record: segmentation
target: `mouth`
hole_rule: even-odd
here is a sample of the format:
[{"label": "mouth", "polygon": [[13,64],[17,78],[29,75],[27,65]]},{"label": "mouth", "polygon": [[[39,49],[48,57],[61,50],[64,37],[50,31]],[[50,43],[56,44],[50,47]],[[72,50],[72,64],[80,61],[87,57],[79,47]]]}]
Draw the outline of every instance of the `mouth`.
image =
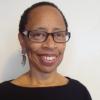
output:
[{"label": "mouth", "polygon": [[50,55],[46,54],[41,54],[43,55],[39,55],[39,60],[41,64],[47,66],[51,66],[55,64],[58,60],[58,56],[56,55],[52,55],[48,54]]}]

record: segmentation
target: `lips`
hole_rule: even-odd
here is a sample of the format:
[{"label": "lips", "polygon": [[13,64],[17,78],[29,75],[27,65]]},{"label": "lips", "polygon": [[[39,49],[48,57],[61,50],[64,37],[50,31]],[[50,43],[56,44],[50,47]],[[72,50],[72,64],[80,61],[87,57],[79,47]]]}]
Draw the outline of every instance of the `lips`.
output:
[{"label": "lips", "polygon": [[39,55],[39,60],[41,64],[47,66],[51,66],[55,64],[57,60],[57,56],[55,55],[45,54],[41,54],[43,55]]}]

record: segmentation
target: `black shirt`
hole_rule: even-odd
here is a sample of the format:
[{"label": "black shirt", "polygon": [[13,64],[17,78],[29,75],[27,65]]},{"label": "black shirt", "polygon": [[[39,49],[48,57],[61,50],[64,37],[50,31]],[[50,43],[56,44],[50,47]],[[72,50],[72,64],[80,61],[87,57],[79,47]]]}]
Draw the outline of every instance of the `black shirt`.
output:
[{"label": "black shirt", "polygon": [[92,100],[90,95],[86,87],[79,82],[79,81],[69,78],[69,83],[65,85],[59,86],[42,87],[23,87],[12,84],[11,81],[7,81],[0,84],[0,100]]}]

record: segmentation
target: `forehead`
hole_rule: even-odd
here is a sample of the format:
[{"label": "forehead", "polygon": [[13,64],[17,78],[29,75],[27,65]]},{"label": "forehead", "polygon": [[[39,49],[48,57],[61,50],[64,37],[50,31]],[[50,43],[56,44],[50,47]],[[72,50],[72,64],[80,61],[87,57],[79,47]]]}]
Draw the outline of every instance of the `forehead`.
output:
[{"label": "forehead", "polygon": [[44,26],[42,25],[46,26],[45,25],[51,26],[52,25],[56,25],[61,26],[62,24],[63,28],[65,26],[64,21],[64,20],[61,14],[57,9],[58,8],[55,8],[51,6],[45,5],[46,6],[41,6],[37,7],[30,11],[29,15],[28,16],[28,20],[27,24],[28,28],[30,26],[39,25],[37,24]]},{"label": "forehead", "polygon": [[[30,11],[30,15],[34,13],[40,13],[38,12],[46,13],[47,12],[51,13],[49,12],[56,13],[60,13],[57,8],[54,7],[49,5],[41,5],[43,6],[39,6],[35,8],[34,8]],[[44,12],[42,12],[42,11],[43,11]]]}]

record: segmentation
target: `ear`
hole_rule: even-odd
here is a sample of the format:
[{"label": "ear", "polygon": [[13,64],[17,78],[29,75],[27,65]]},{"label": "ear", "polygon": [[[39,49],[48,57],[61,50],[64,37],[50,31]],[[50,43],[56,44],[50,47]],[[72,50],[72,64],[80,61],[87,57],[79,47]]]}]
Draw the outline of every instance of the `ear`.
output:
[{"label": "ear", "polygon": [[25,40],[23,35],[20,33],[19,32],[18,37],[19,41],[22,48],[23,49],[27,48],[26,47],[25,44]]}]

